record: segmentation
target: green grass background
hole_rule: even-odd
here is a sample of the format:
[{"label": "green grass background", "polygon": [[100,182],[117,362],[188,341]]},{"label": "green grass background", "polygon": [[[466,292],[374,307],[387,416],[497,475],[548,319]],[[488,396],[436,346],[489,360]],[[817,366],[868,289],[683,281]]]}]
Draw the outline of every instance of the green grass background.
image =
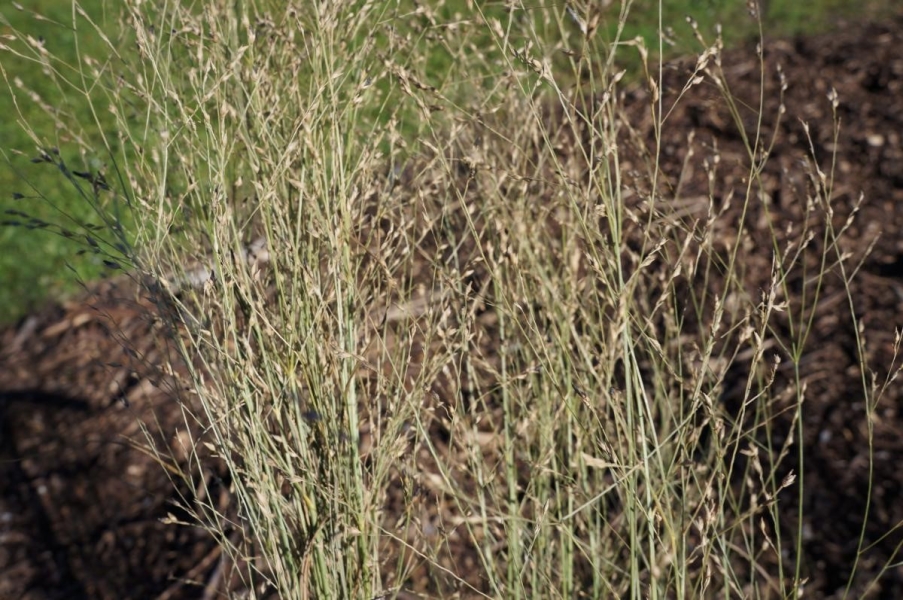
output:
[{"label": "green grass background", "polygon": [[[103,257],[86,251],[85,239],[67,238],[58,233],[59,229],[84,233],[84,226],[101,225],[99,216],[85,197],[54,164],[32,162],[40,153],[39,146],[26,132],[24,122],[50,147],[59,148],[61,157],[69,168],[78,171],[108,171],[102,153],[95,156],[81,156],[69,138],[31,97],[31,91],[40,96],[42,102],[60,113],[61,118],[77,122],[93,145],[101,150],[103,146],[88,100],[80,90],[54,82],[37,62],[4,51],[0,54],[5,80],[0,81],[0,193],[0,223],[0,307],[0,323],[9,322],[38,307],[49,299],[62,297],[78,289],[79,282],[105,276]],[[32,0],[19,9],[7,2],[0,11],[0,42],[14,47],[13,30],[29,35],[42,43],[49,53],[72,65],[78,64],[78,53],[102,60],[108,53],[107,46],[82,17],[74,18],[72,4],[53,0]],[[108,8],[113,4],[98,0],[89,0],[80,4],[90,18],[108,31],[115,30],[119,16]],[[101,119],[106,118],[100,96],[92,98]],[[79,80],[75,71],[64,71],[64,76],[74,82]],[[90,184],[82,183],[82,190],[90,191]]]},{"label": "green grass background", "polygon": [[[111,180],[110,168],[86,95],[78,89],[55,85],[36,63],[0,51],[0,60],[7,79],[0,84],[0,195],[1,222],[0,235],[0,324],[11,322],[51,299],[61,298],[79,289],[80,282],[105,276],[108,272],[100,255],[90,253],[84,239],[66,237],[39,223],[49,223],[72,230],[81,230],[83,224],[98,224],[100,220],[93,206],[53,164],[31,162],[39,152],[35,143],[26,133],[21,122],[28,122],[37,134],[58,148],[70,169],[85,171],[105,170]],[[44,41],[47,51],[71,65],[78,64],[78,52],[102,60],[108,48],[85,19],[74,16],[72,4],[58,0],[31,0],[23,11],[6,2],[0,10],[0,42],[8,44],[13,29]],[[684,54],[698,50],[685,17],[691,14],[708,39],[714,39],[714,24],[723,23],[727,43],[738,43],[758,35],[758,25],[749,15],[743,0],[666,0],[662,6],[664,26],[672,28],[676,45],[665,49],[668,54]],[[855,3],[845,0],[813,0],[802,4],[793,0],[770,0],[764,11],[763,29],[768,37],[827,30],[840,17],[876,17],[892,7],[893,0],[867,0]],[[96,140],[97,156],[76,155],[67,139],[15,83],[17,78],[40,96],[46,104],[64,112],[66,118],[77,120],[89,139]],[[650,50],[657,48],[658,0],[640,0],[634,3],[624,40],[643,35]],[[120,8],[117,3],[105,0],[84,0],[78,5],[115,40]],[[442,9],[450,18],[467,12],[465,0],[449,0]],[[617,22],[617,7],[612,5],[609,22],[602,22],[603,32]],[[103,97],[91,96],[100,119],[104,119]],[[501,2],[480,2],[480,6],[487,12],[502,8]],[[443,57],[428,57],[431,66],[441,70]],[[30,221],[8,211],[22,211],[39,221]],[[114,131],[106,131],[107,139],[115,139]]]}]

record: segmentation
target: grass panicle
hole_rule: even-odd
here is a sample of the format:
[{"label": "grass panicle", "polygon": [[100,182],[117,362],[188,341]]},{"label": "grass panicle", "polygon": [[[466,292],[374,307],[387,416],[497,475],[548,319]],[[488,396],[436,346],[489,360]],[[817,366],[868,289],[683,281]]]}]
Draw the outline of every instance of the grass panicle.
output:
[{"label": "grass panicle", "polygon": [[[105,172],[69,170],[61,159],[45,155],[91,199],[115,191],[127,207],[130,237],[105,205],[105,232],[86,237],[110,265],[128,265],[158,296],[162,314],[175,321],[181,352],[190,366],[183,406],[195,448],[205,448],[228,465],[239,515],[229,518],[213,500],[192,503],[194,518],[220,540],[253,597],[376,599],[416,586],[440,597],[543,598],[793,597],[803,593],[802,525],[781,522],[778,504],[803,501],[806,382],[798,376],[824,278],[853,279],[858,266],[843,250],[844,229],[832,219],[833,163],[813,150],[798,224],[773,223],[761,177],[781,114],[766,114],[760,97],[754,121],[730,90],[719,37],[710,43],[698,27],[683,28],[700,41],[699,57],[683,91],[702,84],[717,89],[746,147],[744,186],[726,180],[717,144],[702,151],[688,131],[683,172],[667,172],[660,137],[683,94],[668,95],[641,39],[627,38],[634,3],[596,7],[589,3],[424,3],[387,1],[151,3],[127,0],[121,16],[128,47],[110,41],[110,60],[79,62],[76,81],[98,93],[115,122],[104,147]],[[655,121],[655,143],[638,138],[627,116],[625,82],[646,86],[647,116]],[[768,289],[747,287],[753,247],[773,247]],[[706,171],[708,195],[685,195],[681,183],[694,168]],[[862,371],[869,411],[881,397]],[[202,469],[178,474],[203,489]],[[96,149],[88,138],[71,135],[66,142]],[[624,53],[639,67],[624,73]]]}]

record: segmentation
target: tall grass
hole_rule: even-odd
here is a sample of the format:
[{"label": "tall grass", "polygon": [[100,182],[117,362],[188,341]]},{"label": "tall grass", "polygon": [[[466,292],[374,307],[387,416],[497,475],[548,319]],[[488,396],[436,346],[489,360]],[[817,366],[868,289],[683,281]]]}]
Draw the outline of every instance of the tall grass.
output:
[{"label": "tall grass", "polygon": [[[110,63],[88,62],[95,84],[105,86],[129,160],[118,161],[121,188],[139,226],[134,245],[120,248],[179,326],[181,350],[192,366],[185,417],[232,473],[240,519],[231,522],[211,502],[195,516],[218,536],[236,564],[249,563],[248,595],[293,598],[373,598],[415,589],[441,597],[789,597],[802,592],[800,530],[788,531],[778,516],[778,503],[794,500],[804,481],[802,453],[793,472],[786,466],[801,437],[805,384],[773,385],[783,360],[797,373],[823,277],[845,263],[830,216],[831,174],[812,167],[813,191],[800,224],[769,230],[767,202],[758,183],[770,140],[745,128],[721,68],[721,42],[705,42],[690,87],[704,80],[719,87],[747,144],[748,186],[733,197],[720,176],[720,155],[686,156],[709,173],[709,196],[689,197],[666,185],[658,148],[635,136],[624,112],[619,54],[648,55],[641,41],[622,39],[632,3],[600,9],[594,3],[489,6],[476,2],[451,15],[414,2],[240,3],[215,0],[200,7],[126,1],[125,22],[139,53],[115,52]],[[762,294],[745,283],[756,229],[774,246],[770,285]],[[658,74],[644,63],[649,105],[658,132],[669,125]],[[617,21],[615,37],[603,42],[595,33],[603,20]],[[812,232],[823,224],[829,234],[812,250]],[[803,278],[802,296],[790,288]]]}]

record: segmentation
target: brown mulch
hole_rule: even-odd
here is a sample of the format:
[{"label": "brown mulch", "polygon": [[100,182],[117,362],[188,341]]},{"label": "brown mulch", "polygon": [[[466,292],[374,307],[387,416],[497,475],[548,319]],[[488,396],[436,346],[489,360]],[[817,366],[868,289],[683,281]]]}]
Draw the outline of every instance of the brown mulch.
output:
[{"label": "brown mulch", "polygon": [[[124,281],[102,285],[81,299],[38,312],[0,335],[0,598],[202,598],[222,588],[224,561],[213,538],[201,529],[162,523],[168,515],[188,521],[184,507],[209,503],[225,513],[230,508],[226,492],[213,499],[189,487],[147,450],[143,423],[159,446],[173,449],[176,459],[188,457],[184,415],[176,377],[162,375],[151,367],[166,348],[159,334],[162,326],[135,285]],[[809,182],[798,178],[799,163],[812,155],[801,120],[809,123],[817,163],[826,171],[836,150],[836,182],[832,196],[835,226],[842,227],[862,192],[864,201],[842,244],[845,251],[864,259],[852,285],[855,315],[863,327],[867,363],[882,382],[893,362],[894,331],[903,325],[903,66],[903,17],[881,23],[850,26],[830,35],[767,43],[764,133],[770,137],[778,110],[777,63],[790,83],[783,99],[787,109],[760,186],[770,200],[770,213],[756,208],[746,219],[749,227],[774,223],[778,229],[799,221]],[[875,412],[872,503],[866,507],[868,479],[868,431],[854,325],[839,277],[827,278],[800,374],[808,386],[804,417],[805,480],[804,567],[808,593],[816,597],[842,597],[856,555],[863,518],[869,508],[864,543],[852,595],[857,597],[886,564],[902,561],[895,553],[903,534],[891,530],[903,521],[903,423],[901,386],[894,381],[883,394]],[[665,173],[680,173],[689,147],[699,156],[713,153],[716,139],[725,187],[745,188],[745,150],[714,86],[704,83],[692,88],[669,119],[663,147]],[[759,95],[759,66],[752,47],[727,53],[723,63],[747,130],[753,130]],[[772,249],[767,237],[759,236],[746,273],[750,290],[767,289]],[[903,597],[903,567],[891,566],[871,591],[876,597]],[[680,197],[707,198],[705,173],[683,170]],[[644,91],[630,94],[639,135],[650,136]],[[670,65],[665,90],[681,90],[694,62]],[[834,87],[839,95],[840,136],[835,143],[828,92]],[[795,498],[782,499],[786,530],[796,530]],[[211,466],[211,480],[226,476]]]}]

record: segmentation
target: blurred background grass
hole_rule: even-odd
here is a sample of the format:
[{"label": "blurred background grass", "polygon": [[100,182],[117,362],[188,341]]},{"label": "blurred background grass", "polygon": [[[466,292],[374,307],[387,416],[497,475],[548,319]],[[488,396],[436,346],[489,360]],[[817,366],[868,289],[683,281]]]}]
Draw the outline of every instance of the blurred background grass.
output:
[{"label": "blurred background grass", "polygon": [[[51,299],[58,299],[79,289],[79,283],[105,276],[104,256],[85,251],[85,241],[64,236],[41,222],[77,230],[99,223],[97,212],[54,164],[31,162],[41,152],[19,123],[28,122],[38,135],[60,149],[62,159],[73,170],[112,175],[107,152],[103,147],[94,115],[105,125],[104,98],[92,95],[96,113],[92,113],[87,96],[80,90],[57,85],[43,72],[41,65],[5,51],[0,56],[5,79],[0,90],[0,205],[2,210],[0,238],[0,324],[11,322]],[[74,10],[73,4],[56,0],[32,0],[25,6],[7,2],[0,11],[0,41],[9,46],[13,30],[29,35],[70,66],[79,64],[79,54],[104,60],[107,48],[88,21]],[[758,26],[742,0],[665,0],[662,7],[662,22],[672,43],[665,47],[666,57],[698,51],[685,17],[691,15],[708,38],[713,40],[715,24],[723,22],[727,44],[738,44],[758,36]],[[791,0],[771,0],[763,3],[763,28],[767,37],[817,33],[834,27],[840,18],[874,19],[893,9],[894,0],[813,0],[804,4]],[[88,139],[97,140],[97,156],[72,155],[66,137],[30,96],[28,90],[33,91],[63,119],[76,119]],[[636,0],[623,40],[642,36],[651,50],[657,49],[658,0]],[[76,5],[115,40],[119,17],[117,3],[106,0],[84,0]],[[451,21],[472,15],[476,4],[486,14],[504,10],[504,3],[452,0],[442,3],[441,13]],[[427,57],[430,72],[441,78],[449,57]],[[617,24],[617,6],[610,6],[610,17],[600,25],[604,30]],[[402,0],[394,12],[400,18],[413,13]],[[38,219],[29,221],[16,210]],[[128,216],[122,212],[124,225],[128,226]],[[582,3],[573,3],[578,12]]]},{"label": "blurred background grass", "polygon": [[[84,251],[86,241],[60,235],[58,231],[84,232],[86,227],[101,226],[99,216],[86,198],[53,163],[32,161],[41,155],[41,146],[60,149],[59,158],[72,170],[82,172],[110,171],[90,105],[83,91],[57,83],[44,72],[45,67],[33,60],[5,51],[0,54],[4,79],[0,91],[0,205],[2,209],[0,235],[0,323],[9,322],[36,308],[49,299],[64,296],[78,289],[78,283],[104,276],[103,256]],[[83,16],[74,17],[73,4],[56,0],[34,0],[21,5],[6,2],[0,10],[0,43],[20,48],[11,38],[13,30],[29,35],[52,55],[60,56],[68,65],[79,65],[78,54],[103,60],[108,53],[106,46]],[[80,155],[40,103],[62,119],[78,123],[86,136],[99,151],[95,156]],[[90,0],[81,4],[89,18],[108,31],[116,31],[118,16],[104,0]],[[97,116],[112,123],[104,111],[102,97],[92,97]],[[77,72],[55,64],[71,82],[81,80]],[[28,123],[43,142],[39,144],[28,135],[21,123]],[[91,184],[84,180],[82,189],[91,192]]]}]

